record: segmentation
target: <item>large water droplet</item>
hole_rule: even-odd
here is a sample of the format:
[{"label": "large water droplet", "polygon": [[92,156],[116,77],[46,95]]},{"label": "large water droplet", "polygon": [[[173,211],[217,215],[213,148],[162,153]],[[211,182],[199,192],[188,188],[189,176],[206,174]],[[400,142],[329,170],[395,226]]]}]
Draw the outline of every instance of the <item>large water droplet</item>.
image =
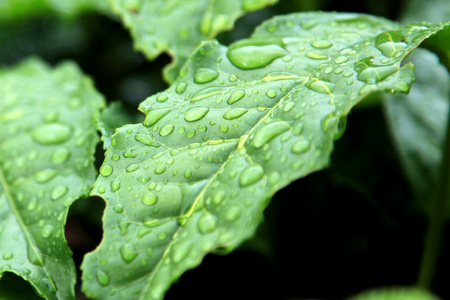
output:
[{"label": "large water droplet", "polygon": [[203,83],[211,82],[212,81],[216,79],[219,75],[220,74],[216,71],[208,68],[199,68],[194,75],[194,82],[202,84]]},{"label": "large water droplet", "polygon": [[253,139],[253,146],[256,148],[260,148],[277,136],[285,132],[290,129],[290,128],[289,124],[283,121],[277,121],[272,123],[271,123],[258,130]]},{"label": "large water droplet", "polygon": [[112,166],[107,164],[103,164],[100,168],[100,173],[101,175],[106,177],[112,174],[113,170]]},{"label": "large water droplet", "polygon": [[216,223],[215,219],[212,215],[208,213],[204,213],[198,220],[197,225],[198,229],[201,234],[207,234],[213,232],[216,228]]},{"label": "large water droplet", "polygon": [[311,46],[315,48],[324,49],[331,48],[329,47],[333,46],[333,43],[327,40],[316,40],[311,43]]},{"label": "large water droplet", "polygon": [[184,93],[187,87],[187,83],[185,82],[181,82],[177,85],[176,90],[176,91],[179,95],[180,94]]},{"label": "large water droplet", "polygon": [[147,205],[151,206],[156,204],[158,201],[158,197],[154,192],[150,192],[145,194],[144,194],[142,198],[142,202],[146,205]]},{"label": "large water droplet", "polygon": [[306,57],[317,60],[325,60],[329,58],[329,57],[322,52],[317,50],[313,50],[306,53]]},{"label": "large water droplet", "polygon": [[264,39],[249,39],[237,42],[231,45],[227,53],[228,59],[237,67],[243,70],[260,68],[264,67],[272,63],[275,59],[280,58],[289,54],[287,50],[282,47],[283,43],[281,39],[268,38]]},{"label": "large water droplet", "polygon": [[125,245],[124,243],[120,249],[121,256],[123,260],[127,263],[129,263],[133,261],[138,255],[138,252],[137,252],[132,244],[126,243]]},{"label": "large water droplet", "polygon": [[175,127],[173,126],[175,125],[167,124],[163,126],[162,126],[159,132],[159,133],[161,136],[165,136],[169,135],[173,132]]},{"label": "large water droplet", "polygon": [[42,236],[45,238],[49,238],[53,232],[54,228],[52,225],[46,225],[42,227],[41,232]]},{"label": "large water droplet", "polygon": [[186,111],[186,112],[184,116],[185,120],[189,122],[193,122],[197,121],[201,119],[209,112],[210,108],[206,107],[193,107]]},{"label": "large water droplet", "polygon": [[144,126],[148,127],[152,126],[165,116],[171,111],[172,111],[172,108],[165,108],[159,110],[151,111],[148,113],[143,123]]},{"label": "large water droplet", "polygon": [[140,134],[140,133],[135,135],[135,140],[146,145],[158,148],[158,147],[162,146],[160,144],[153,139],[150,135],[146,134]]},{"label": "large water droplet", "polygon": [[241,174],[239,178],[239,182],[241,187],[246,187],[252,185],[261,180],[264,176],[264,172],[263,168],[259,165],[253,165],[244,170]]},{"label": "large water droplet", "polygon": [[244,90],[238,90],[234,92],[230,95],[230,96],[227,101],[227,103],[231,105],[232,104],[242,99],[246,94]]},{"label": "large water droplet", "polygon": [[98,268],[96,275],[97,280],[100,285],[103,286],[108,286],[110,281],[109,276],[103,271],[99,269]]},{"label": "large water droplet", "polygon": [[226,212],[224,217],[226,218],[224,219],[230,222],[233,222],[237,220],[241,217],[242,213],[242,210],[238,207],[232,206],[234,207],[229,208]]},{"label": "large water droplet", "polygon": [[239,108],[234,108],[226,112],[223,116],[224,119],[228,120],[232,120],[240,117],[248,112],[248,110],[247,109]]},{"label": "large water droplet", "polygon": [[52,190],[51,197],[52,200],[57,200],[64,196],[68,191],[68,188],[65,186],[57,186]]},{"label": "large water droplet", "polygon": [[372,64],[369,57],[356,63],[355,66],[355,70],[359,73],[357,79],[367,83],[368,84],[374,84],[384,79],[398,71],[398,67],[394,65],[386,66]]},{"label": "large water droplet", "polygon": [[403,51],[408,45],[404,43],[405,37],[403,34],[397,31],[389,31],[381,34],[377,36],[376,41],[376,47],[387,57],[393,58],[397,53]]},{"label": "large water droplet", "polygon": [[331,94],[334,90],[335,84],[322,80],[321,80],[315,78],[308,81],[309,82],[305,85],[309,88],[314,91],[321,93],[327,94]]},{"label": "large water droplet", "polygon": [[126,169],[126,172],[130,172],[128,173],[134,172],[139,169],[139,165],[137,164],[133,164],[129,165]]},{"label": "large water droplet", "polygon": [[2,257],[4,260],[9,260],[13,258],[14,257],[12,253],[11,252],[7,252],[3,254]]},{"label": "large water droplet", "polygon": [[69,159],[70,155],[70,151],[66,148],[62,147],[57,149],[52,153],[50,160],[51,159],[52,162],[56,164],[61,164],[65,162]]},{"label": "large water droplet", "polygon": [[300,136],[300,137],[297,138],[298,141],[294,143],[291,149],[294,154],[299,154],[304,153],[308,151],[310,147],[310,145],[309,141],[304,138]]},{"label": "large water droplet", "polygon": [[57,174],[57,171],[53,169],[47,169],[36,172],[34,175],[34,180],[38,183],[44,183],[49,181],[54,178]]},{"label": "large water droplet", "polygon": [[45,145],[58,144],[62,143],[66,141],[70,138],[71,134],[71,129],[68,125],[60,123],[49,123],[51,124],[46,124],[39,126],[33,131],[32,136],[33,140],[41,144]]}]

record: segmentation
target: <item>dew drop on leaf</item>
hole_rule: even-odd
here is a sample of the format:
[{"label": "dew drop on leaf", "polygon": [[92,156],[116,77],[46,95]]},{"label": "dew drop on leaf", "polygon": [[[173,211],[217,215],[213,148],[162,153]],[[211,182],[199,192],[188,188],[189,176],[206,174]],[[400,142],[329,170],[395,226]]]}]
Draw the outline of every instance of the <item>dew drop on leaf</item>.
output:
[{"label": "dew drop on leaf", "polygon": [[111,165],[105,164],[103,164],[100,169],[100,173],[101,175],[106,177],[112,174],[113,169]]},{"label": "dew drop on leaf", "polygon": [[214,218],[211,214],[207,213],[203,213],[198,220],[197,225],[198,231],[202,234],[207,234],[213,232],[216,228],[216,223]]},{"label": "dew drop on leaf", "polygon": [[209,112],[210,108],[206,107],[193,107],[186,111],[184,117],[187,122],[194,122],[200,120]]},{"label": "dew drop on leaf", "polygon": [[51,124],[46,124],[38,126],[32,133],[32,137],[34,141],[40,144],[47,145],[58,144],[62,143],[66,141],[70,138],[71,134],[71,129],[68,125],[60,123],[49,123]]},{"label": "dew drop on leaf", "polygon": [[216,71],[208,68],[200,68],[195,72],[194,77],[194,82],[202,84],[203,83],[207,83],[212,81],[216,79],[219,75],[220,74]]},{"label": "dew drop on leaf", "polygon": [[227,101],[227,103],[231,105],[240,100],[245,96],[245,91],[243,90],[238,90],[234,92],[230,95],[230,96]]},{"label": "dew drop on leaf", "polygon": [[241,187],[247,187],[256,183],[261,180],[264,176],[264,172],[263,168],[259,165],[253,165],[244,170],[241,174],[239,178],[239,183]]},{"label": "dew drop on leaf", "polygon": [[142,196],[142,202],[146,205],[150,205],[148,206],[155,205],[158,201],[158,197],[154,192],[150,192],[145,194]]},{"label": "dew drop on leaf", "polygon": [[237,220],[241,217],[242,213],[242,211],[239,207],[233,206],[234,207],[230,207],[226,212],[224,217],[226,221],[233,222]]},{"label": "dew drop on leaf", "polygon": [[52,190],[51,197],[52,200],[57,200],[64,196],[68,191],[68,188],[65,186],[57,186]]},{"label": "dew drop on leaf", "polygon": [[[276,44],[269,44],[268,45],[266,41],[264,46],[259,40],[255,45],[245,45],[241,46],[237,43],[231,45],[227,53],[227,56],[231,63],[237,67],[244,70],[255,69],[264,67],[272,63],[275,59],[283,57],[289,54],[287,50]],[[252,40],[246,40],[250,42]]]},{"label": "dew drop on leaf", "polygon": [[146,117],[143,123],[144,126],[149,127],[154,125],[171,111],[172,111],[172,108],[165,108],[163,109],[157,110],[149,112]]},{"label": "dew drop on leaf", "polygon": [[297,142],[295,142],[292,146],[291,151],[295,154],[299,154],[307,152],[309,149],[310,145],[309,141],[302,137],[299,137]]},{"label": "dew drop on leaf", "polygon": [[224,113],[223,118],[227,120],[232,120],[240,117],[249,111],[247,109],[239,108],[234,108]]},{"label": "dew drop on leaf", "polygon": [[100,285],[103,286],[108,286],[110,282],[110,280],[107,274],[103,271],[99,269],[98,268],[96,275],[97,280]]},{"label": "dew drop on leaf", "polygon": [[258,130],[253,139],[253,146],[256,148],[260,148],[277,136],[285,132],[290,129],[290,128],[289,124],[283,121],[278,121],[269,124]]},{"label": "dew drop on leaf", "polygon": [[53,169],[47,169],[36,172],[34,175],[34,180],[38,183],[44,183],[49,181],[54,178],[57,174],[57,171]]},{"label": "dew drop on leaf", "polygon": [[312,47],[321,49],[325,49],[329,48],[333,46],[333,43],[331,41],[325,40],[315,40],[317,41],[313,41],[311,44]]},{"label": "dew drop on leaf", "polygon": [[11,252],[7,252],[3,254],[2,257],[4,260],[9,260],[13,258],[14,257],[12,253]]},{"label": "dew drop on leaf", "polygon": [[123,260],[127,263],[129,263],[133,261],[138,255],[133,245],[128,243],[124,243],[120,249],[120,253]]}]

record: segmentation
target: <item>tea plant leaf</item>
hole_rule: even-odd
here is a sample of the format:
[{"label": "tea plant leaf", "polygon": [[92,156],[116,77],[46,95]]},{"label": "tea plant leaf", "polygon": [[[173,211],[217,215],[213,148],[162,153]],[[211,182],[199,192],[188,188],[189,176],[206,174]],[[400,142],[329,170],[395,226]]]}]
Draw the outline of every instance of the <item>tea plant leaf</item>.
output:
[{"label": "tea plant leaf", "polygon": [[440,298],[428,291],[422,289],[410,287],[390,287],[388,288],[379,288],[362,292],[354,297],[351,297],[347,300],[440,300]]},{"label": "tea plant leaf", "polygon": [[85,256],[83,264],[83,289],[88,296],[98,299],[161,299],[168,288],[185,271],[198,265],[206,253],[213,251],[229,252],[252,235],[262,218],[262,213],[274,193],[294,180],[327,166],[334,140],[342,134],[341,122],[353,106],[370,93],[377,91],[407,92],[414,78],[414,67],[410,64],[400,67],[401,61],[426,38],[443,28],[445,24],[403,26],[384,19],[357,14],[303,13],[274,18],[262,24],[249,39],[236,42],[228,48],[215,42],[204,42],[190,57],[175,83],[164,92],[149,98],[139,107],[147,115],[143,123],[121,127],[112,137],[112,145],[108,150],[92,193],[102,197],[108,202],[104,215],[104,236],[99,248]]},{"label": "tea plant leaf", "polygon": [[417,69],[417,81],[409,95],[384,95],[384,104],[387,121],[407,177],[412,187],[419,199],[423,199],[425,203],[429,203],[429,198],[433,193],[437,183],[443,151],[447,120],[450,101],[450,76],[445,67],[440,64],[436,55],[424,49],[418,49],[407,59],[415,64]]},{"label": "tea plant leaf", "polygon": [[134,39],[136,48],[144,53],[149,59],[153,60],[163,52],[169,53],[175,60],[164,70],[164,77],[170,84],[175,80],[181,67],[185,62],[189,54],[204,40],[212,39],[220,32],[232,29],[235,20],[244,14],[274,4],[278,0],[192,0],[188,1],[178,0],[135,0],[131,1],[125,0],[109,0],[113,11],[121,17],[126,25],[130,30]]},{"label": "tea plant leaf", "polygon": [[142,114],[128,112],[123,103],[118,101],[112,103],[108,106],[102,111],[97,120],[97,126],[102,135],[103,147],[105,150],[109,148],[111,144],[111,137],[115,132],[116,129],[124,125],[128,124],[132,124],[142,122],[144,118]]},{"label": "tea plant leaf", "polygon": [[[80,196],[88,194],[97,174],[93,166],[95,146],[99,140],[95,129],[94,116],[104,104],[102,97],[94,89],[91,80],[83,76],[80,71],[73,63],[67,62],[52,70],[40,60],[30,59],[11,69],[0,69],[0,277],[5,272],[12,272],[29,282],[40,295],[47,299],[74,299],[74,287],[76,276],[71,254],[64,237],[64,226],[69,206]],[[4,288],[6,283],[0,280],[0,290]]]}]

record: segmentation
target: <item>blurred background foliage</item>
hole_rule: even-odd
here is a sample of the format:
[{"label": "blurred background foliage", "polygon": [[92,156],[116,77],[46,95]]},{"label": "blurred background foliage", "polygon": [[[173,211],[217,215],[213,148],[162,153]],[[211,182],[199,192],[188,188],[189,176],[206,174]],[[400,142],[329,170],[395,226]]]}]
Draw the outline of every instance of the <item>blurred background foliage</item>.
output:
[{"label": "blurred background foliage", "polygon": [[[405,178],[399,159],[383,117],[379,95],[374,95],[350,114],[346,133],[336,144],[329,168],[297,181],[276,194],[265,214],[266,219],[253,239],[245,243],[238,251],[222,257],[208,255],[201,266],[188,272],[169,291],[165,299],[248,299],[342,299],[366,289],[381,286],[414,284],[416,280],[427,223],[422,204],[414,199],[413,191]],[[139,119],[137,105],[147,97],[167,88],[161,74],[161,69],[171,61],[166,54],[150,63],[142,54],[134,51],[130,35],[109,11],[105,2],[93,0],[62,1],[52,0],[1,0],[0,5],[0,67],[14,64],[31,55],[39,56],[52,64],[68,59],[75,60],[88,75],[92,76],[98,89],[110,102],[120,100],[133,117]],[[313,10],[368,13],[406,22],[421,21],[441,21],[450,18],[450,3],[446,0],[365,0],[356,2],[349,0],[281,0],[277,5],[248,14],[237,21],[234,30],[220,34],[217,38],[221,43],[227,44],[250,35],[254,27],[274,15]],[[78,200],[71,209],[66,229],[67,238],[78,267],[84,254],[94,249],[102,237],[101,218],[105,204],[98,197]],[[450,290],[445,279],[450,276],[450,256],[441,256],[434,285],[435,292],[444,299],[450,299]],[[438,53],[442,63],[449,67],[450,55],[450,29],[428,41],[427,46]],[[100,144],[97,153],[97,166],[103,161],[103,151]],[[443,253],[449,250],[450,232],[445,240]],[[78,290],[79,299],[85,299]]]}]

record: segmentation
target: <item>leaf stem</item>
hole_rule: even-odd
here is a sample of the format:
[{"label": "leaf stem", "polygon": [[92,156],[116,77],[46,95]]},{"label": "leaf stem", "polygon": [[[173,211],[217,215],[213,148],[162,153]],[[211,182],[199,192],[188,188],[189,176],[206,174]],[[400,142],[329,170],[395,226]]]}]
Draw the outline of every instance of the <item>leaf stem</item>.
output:
[{"label": "leaf stem", "polygon": [[432,285],[433,279],[441,249],[442,239],[445,229],[446,218],[448,210],[448,203],[450,203],[450,111],[446,122],[448,122],[440,173],[436,194],[432,201],[434,201],[434,205],[426,236],[424,249],[417,283],[419,287],[430,290]]}]

